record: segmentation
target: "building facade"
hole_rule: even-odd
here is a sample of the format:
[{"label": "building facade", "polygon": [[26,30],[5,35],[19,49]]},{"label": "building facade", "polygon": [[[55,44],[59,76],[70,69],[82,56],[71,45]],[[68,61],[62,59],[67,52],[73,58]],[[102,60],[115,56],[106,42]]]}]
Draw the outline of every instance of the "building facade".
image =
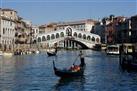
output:
[{"label": "building facade", "polygon": [[32,26],[32,39],[33,43],[36,43],[37,39],[37,35],[39,34],[39,27],[37,26]]},{"label": "building facade", "polygon": [[133,16],[131,18],[131,27],[132,33],[131,31],[132,37],[132,42],[137,43],[137,15]]},{"label": "building facade", "polygon": [[57,24],[55,23],[49,23],[51,24],[47,24],[39,26],[39,32],[40,34],[47,33],[52,31],[56,31]]},{"label": "building facade", "polygon": [[91,32],[91,33],[98,34],[100,37],[101,35],[101,43],[105,43],[105,25],[101,22],[97,22],[93,28]]},{"label": "building facade", "polygon": [[87,19],[87,20],[76,21],[68,22],[61,22],[57,23],[57,28],[56,29],[58,30],[65,29],[66,26],[70,26],[75,29],[81,31],[90,32],[95,24],[96,22],[96,21],[91,19]]},{"label": "building facade", "polygon": [[14,41],[15,32],[15,29],[17,17],[17,12],[15,10],[9,9],[0,9],[0,44],[1,50],[6,51],[12,51],[13,49],[15,39]]},{"label": "building facade", "polygon": [[126,19],[126,17],[120,16],[116,16],[118,17],[113,17],[111,20],[110,18],[111,22],[107,25],[105,27],[105,35],[106,43],[109,44],[114,44],[119,43],[119,39],[121,39],[121,36],[118,36],[121,31],[122,33],[122,27],[121,29],[122,25],[121,27],[122,23],[124,26],[123,22],[124,23]]}]

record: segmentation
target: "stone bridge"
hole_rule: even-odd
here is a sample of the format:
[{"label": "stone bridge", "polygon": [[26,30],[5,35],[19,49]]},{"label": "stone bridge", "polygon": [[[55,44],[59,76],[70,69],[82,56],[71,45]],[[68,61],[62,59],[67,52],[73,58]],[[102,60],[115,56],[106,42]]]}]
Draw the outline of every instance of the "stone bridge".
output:
[{"label": "stone bridge", "polygon": [[37,37],[37,43],[42,46],[53,47],[55,45],[59,47],[66,47],[64,48],[68,47],[66,48],[70,47],[73,48],[77,47],[88,48],[93,48],[96,44],[100,44],[100,40],[101,40],[99,35],[93,34],[88,32],[82,31],[77,30],[72,28],[69,26],[68,26],[63,30],[59,30],[50,32],[43,34],[39,34]]}]

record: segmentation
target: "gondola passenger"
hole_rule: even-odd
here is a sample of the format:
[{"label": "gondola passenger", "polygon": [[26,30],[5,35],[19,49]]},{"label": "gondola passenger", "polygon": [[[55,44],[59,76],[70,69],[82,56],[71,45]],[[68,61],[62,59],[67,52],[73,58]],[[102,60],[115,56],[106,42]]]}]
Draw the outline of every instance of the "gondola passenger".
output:
[{"label": "gondola passenger", "polygon": [[80,70],[80,66],[78,65],[74,65],[69,69],[72,71],[76,72]]}]

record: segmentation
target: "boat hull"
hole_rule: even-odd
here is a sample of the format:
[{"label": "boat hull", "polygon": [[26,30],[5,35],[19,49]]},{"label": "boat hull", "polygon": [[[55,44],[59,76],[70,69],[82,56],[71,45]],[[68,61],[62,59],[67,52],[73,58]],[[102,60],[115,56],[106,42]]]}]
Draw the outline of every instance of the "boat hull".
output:
[{"label": "boat hull", "polygon": [[[83,61],[78,67],[80,67],[79,70],[75,71],[76,70],[66,69],[59,69],[55,67],[55,64],[53,60],[53,62],[54,72],[56,76],[63,78],[77,77],[82,76],[83,76],[86,65]],[[74,64],[74,66],[75,66],[75,65]]]},{"label": "boat hull", "polygon": [[47,52],[47,55],[50,56],[56,56],[56,52],[50,53],[51,52]]},{"label": "boat hull", "polygon": [[74,72],[70,70],[62,70],[55,68],[54,71],[55,75],[62,78],[74,77],[83,76],[84,72],[84,69],[82,67],[80,71]]}]

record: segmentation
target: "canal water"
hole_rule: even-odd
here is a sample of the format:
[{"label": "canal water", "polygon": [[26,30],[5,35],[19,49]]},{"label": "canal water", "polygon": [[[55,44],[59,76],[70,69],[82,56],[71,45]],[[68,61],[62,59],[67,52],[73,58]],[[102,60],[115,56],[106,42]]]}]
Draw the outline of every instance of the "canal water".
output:
[{"label": "canal water", "polygon": [[[31,55],[16,56],[10,57],[0,57],[0,91],[137,91],[137,72],[130,72],[124,71],[119,67],[118,56],[109,56],[102,52],[98,52],[90,50],[85,50],[83,51],[85,56],[86,67],[85,72],[83,77],[81,77],[73,79],[61,79],[58,77],[54,75],[52,62],[55,60],[55,63],[58,68],[63,68],[70,67],[73,63],[77,56],[79,52],[80,51],[63,51],[63,50],[58,52],[57,57],[48,57],[46,53],[35,54]],[[79,64],[79,59],[77,59],[76,64]]]}]

